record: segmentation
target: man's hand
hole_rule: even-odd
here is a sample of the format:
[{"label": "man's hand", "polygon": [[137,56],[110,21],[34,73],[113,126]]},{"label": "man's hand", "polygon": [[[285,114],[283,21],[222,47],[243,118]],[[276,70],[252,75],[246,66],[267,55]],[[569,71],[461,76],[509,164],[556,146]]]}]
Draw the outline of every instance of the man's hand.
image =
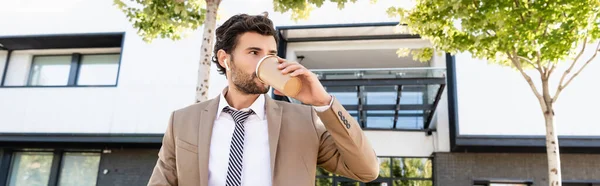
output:
[{"label": "man's hand", "polygon": [[[282,74],[290,74],[291,76],[300,78],[302,82],[302,86],[300,92],[296,96],[291,98],[296,99],[306,104],[309,104],[315,106],[322,106],[329,105],[332,98],[325,90],[323,86],[320,82],[316,75],[297,62],[288,61],[284,59],[278,57],[278,61],[281,62],[277,69],[281,70]],[[278,95],[283,95],[282,93],[275,89],[274,93]]]}]

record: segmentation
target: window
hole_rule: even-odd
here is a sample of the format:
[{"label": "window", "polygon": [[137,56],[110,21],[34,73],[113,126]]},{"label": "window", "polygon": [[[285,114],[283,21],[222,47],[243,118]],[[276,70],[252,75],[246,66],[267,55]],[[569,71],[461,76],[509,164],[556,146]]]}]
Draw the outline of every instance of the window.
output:
[{"label": "window", "polygon": [[10,174],[9,186],[18,186],[22,185],[35,186],[44,186],[48,184],[53,157],[53,152],[15,152],[14,157]]},{"label": "window", "polygon": [[120,54],[103,54],[101,55],[83,55],[81,61],[78,78],[77,85],[115,85],[116,83],[119,65]]},{"label": "window", "polygon": [[71,55],[65,56],[35,56],[33,59],[28,85],[35,86],[63,86],[67,85],[69,77],[70,66],[71,60]]},{"label": "window", "polygon": [[379,177],[374,181],[367,183],[363,183],[331,173],[321,168],[317,167],[316,186],[328,186],[332,185],[337,186],[344,186],[348,185],[357,186],[378,186],[382,185],[393,186],[410,186],[414,185],[425,186],[433,186],[432,167],[432,159],[428,158],[414,158],[392,157],[379,157],[380,169]]},{"label": "window", "polygon": [[[100,159],[100,152],[73,152],[49,151],[47,152],[14,152],[12,158],[11,169],[10,167],[8,186],[19,186],[23,185],[34,186],[39,186],[54,185],[49,182],[56,182],[60,186],[96,186],[97,177]],[[57,179],[51,175],[60,175]]]},{"label": "window", "polygon": [[[94,51],[90,49],[86,50],[80,49],[85,54],[75,53],[56,55],[34,55],[37,53],[42,53],[42,51],[26,52],[15,52],[11,53],[11,59],[8,66],[7,77],[3,86],[9,86],[52,87],[97,86],[116,86],[119,71],[121,54],[117,53],[89,53]],[[107,49],[106,52],[111,52],[116,51],[116,49]]]},{"label": "window", "polygon": [[99,164],[100,156],[98,153],[65,153],[63,157],[59,182],[59,186],[91,186],[95,185],[98,173]]},{"label": "window", "polygon": [[[85,55],[76,54],[72,55],[50,56],[34,56],[28,84],[30,86],[73,86],[116,85],[118,71],[120,54],[83,54]],[[78,69],[77,71],[72,71],[72,69]]]},{"label": "window", "polygon": [[[425,131],[429,136],[435,129],[430,127],[435,120],[434,114],[445,87],[445,69],[431,68],[399,68],[379,69],[375,68],[353,69],[316,69],[310,70],[317,76],[328,93],[336,97],[338,101],[360,125],[363,129]],[[292,103],[302,103],[291,98]],[[286,100],[275,96],[275,99]]]},{"label": "window", "polygon": [[567,180],[563,180],[563,186],[600,186],[600,181],[594,180],[596,181],[585,181],[579,180],[575,181]]},{"label": "window", "polygon": [[370,128],[388,129],[393,127],[394,119],[394,110],[367,110],[366,113],[366,119],[367,127]]},{"label": "window", "polygon": [[[423,129],[425,121],[429,115],[429,112],[424,112],[424,108],[418,106],[432,104],[426,101],[427,96],[428,86],[424,85],[408,85],[404,86],[390,85],[386,86],[334,86],[326,87],[328,92],[333,95],[364,128],[375,129]],[[396,111],[397,106],[401,109]]]},{"label": "window", "polygon": [[533,183],[533,181],[513,180],[475,180],[474,182],[474,186],[531,186]]},{"label": "window", "polygon": [[[65,34],[37,35],[29,35],[7,36],[0,37],[0,42],[2,46],[0,50],[0,87],[49,87],[98,86],[115,86],[120,57],[115,58],[107,57],[103,60],[93,62],[82,62],[87,55],[108,54],[114,54],[114,56],[119,56],[124,42],[124,32],[117,33],[113,32],[107,33]],[[102,67],[97,67],[100,62]],[[111,58],[111,62],[105,59]]]}]

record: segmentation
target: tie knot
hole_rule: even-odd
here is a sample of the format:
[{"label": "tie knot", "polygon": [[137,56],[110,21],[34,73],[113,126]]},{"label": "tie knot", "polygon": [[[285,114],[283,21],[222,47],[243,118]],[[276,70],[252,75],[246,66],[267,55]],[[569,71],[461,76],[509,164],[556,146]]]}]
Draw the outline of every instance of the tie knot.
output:
[{"label": "tie knot", "polygon": [[231,108],[228,106],[227,106],[223,108],[223,111],[231,115],[236,123],[237,124],[243,124],[248,117],[252,114],[254,114],[253,110],[250,109],[249,111],[243,111],[235,110]]}]

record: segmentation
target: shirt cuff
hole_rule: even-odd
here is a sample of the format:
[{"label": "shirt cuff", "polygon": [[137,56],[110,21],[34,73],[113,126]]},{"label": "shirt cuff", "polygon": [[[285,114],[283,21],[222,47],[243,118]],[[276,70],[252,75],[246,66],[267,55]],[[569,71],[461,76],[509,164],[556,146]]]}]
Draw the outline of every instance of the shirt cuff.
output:
[{"label": "shirt cuff", "polygon": [[329,109],[331,106],[333,102],[333,98],[334,100],[333,96],[329,95],[331,96],[331,100],[329,104],[330,105],[320,106],[314,106],[312,107],[316,110],[315,111],[319,112],[323,112]]}]

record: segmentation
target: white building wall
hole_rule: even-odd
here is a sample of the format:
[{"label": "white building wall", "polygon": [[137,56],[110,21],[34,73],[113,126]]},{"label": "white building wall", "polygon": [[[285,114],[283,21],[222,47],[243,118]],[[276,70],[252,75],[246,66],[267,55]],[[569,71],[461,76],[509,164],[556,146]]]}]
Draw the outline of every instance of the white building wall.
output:
[{"label": "white building wall", "polygon": [[[447,84],[443,91],[436,109],[431,128],[435,128],[437,130],[432,134],[434,139],[434,148],[436,152],[450,152],[449,127],[449,123],[448,100],[448,84]],[[440,67],[447,68],[446,63],[446,57],[445,52],[439,55],[435,54],[432,61],[431,66],[436,67]]]},{"label": "white building wall", "polygon": [[[197,47],[193,40],[182,41],[176,44],[172,42],[157,42],[156,46],[146,45],[136,37],[126,37],[121,64],[118,87],[107,87],[89,88],[83,87],[65,88],[0,88],[0,98],[4,104],[0,104],[0,132],[48,132],[91,133],[163,133],[170,111],[189,105],[194,102],[194,92],[198,57],[194,54]],[[30,55],[20,55],[15,52],[15,57],[11,59],[11,63],[7,79],[7,85],[25,82],[29,67]],[[176,47],[183,44],[190,47]]]},{"label": "white building wall", "polygon": [[[458,109],[459,117],[459,131],[461,135],[545,135],[544,119],[538,102],[527,83],[518,71],[495,65],[490,65],[485,61],[474,59],[469,54],[460,54],[456,56]],[[559,135],[584,136],[589,135],[600,136],[600,123],[597,118],[597,108],[600,103],[600,98],[597,94],[600,89],[597,85],[600,78],[600,58],[596,58],[586,68],[561,94],[555,105],[555,121]],[[563,62],[555,72],[551,80],[551,89],[555,91],[562,74],[569,64]],[[529,73],[541,91],[539,73],[530,69]],[[581,58],[575,69],[582,65],[593,54],[589,49]],[[554,96],[554,91],[550,92]]]},{"label": "white building wall", "polygon": [[396,156],[419,157],[426,157],[432,155],[433,152],[436,151],[435,140],[434,136],[426,136],[426,133],[422,132],[391,131],[370,131],[368,130],[364,132],[371,144],[377,155],[378,156]]},{"label": "white building wall", "polygon": [[[151,43],[144,43],[121,12],[112,6],[112,1],[63,0],[59,1],[28,0],[24,1],[2,1],[0,7],[1,12],[12,16],[1,18],[0,27],[9,29],[0,29],[0,36],[84,33],[125,32],[118,86],[89,88],[82,87],[66,88],[0,88],[0,132],[30,133],[34,132],[57,133],[164,133],[170,112],[193,103],[199,50],[201,42],[200,29],[182,41],[171,41],[167,39],[158,39]],[[370,131],[365,132],[379,156],[427,156],[436,151],[447,149],[447,134],[437,134],[446,130],[447,120],[443,118],[445,113],[444,96],[438,108],[435,124],[439,131],[428,137],[424,132]],[[375,22],[396,21],[385,13],[386,6],[381,8],[381,15],[366,16],[354,15],[351,10],[377,7],[366,2],[359,2],[356,6],[348,5],[346,11],[339,11],[334,4],[327,4],[321,9],[315,10],[312,20],[295,23],[289,20],[289,14],[272,13],[271,1],[223,1],[221,14],[224,19],[236,13],[259,13],[266,10],[277,25],[350,23],[355,22]],[[10,70],[6,85],[22,85],[26,80],[32,55],[16,51],[12,55]],[[429,44],[421,40],[403,40],[403,42],[386,44],[381,41],[361,42],[361,48],[368,47],[376,49],[394,49],[400,47],[417,47]],[[213,64],[210,83],[209,97],[217,96],[226,84],[225,78],[217,73]],[[322,46],[329,50],[351,50],[353,46],[332,42]],[[312,47],[290,44],[288,52]],[[0,50],[0,69],[4,67],[4,53]],[[345,19],[341,22],[337,22],[340,17]]]},{"label": "white building wall", "polygon": [[[64,88],[0,88],[0,132],[28,132],[75,133],[164,133],[170,112],[193,103],[201,39],[199,32],[190,33],[189,37],[180,41],[171,41],[167,39],[158,39],[149,44],[142,41],[123,14],[112,5],[112,1],[63,0],[50,2],[46,1],[2,1],[0,6],[3,12],[11,15],[9,19],[5,17],[0,23],[0,28],[0,36],[61,34],[82,33],[125,32],[118,87],[106,87],[88,88],[82,87]],[[27,80],[32,54],[49,51],[13,51],[5,85],[24,85]],[[211,85],[222,85],[223,81],[213,68]],[[217,96],[220,87],[212,86],[218,89],[211,89],[209,96]],[[6,52],[2,52],[0,58],[0,68],[4,68],[4,59]],[[74,52],[62,50],[50,53]]]}]

